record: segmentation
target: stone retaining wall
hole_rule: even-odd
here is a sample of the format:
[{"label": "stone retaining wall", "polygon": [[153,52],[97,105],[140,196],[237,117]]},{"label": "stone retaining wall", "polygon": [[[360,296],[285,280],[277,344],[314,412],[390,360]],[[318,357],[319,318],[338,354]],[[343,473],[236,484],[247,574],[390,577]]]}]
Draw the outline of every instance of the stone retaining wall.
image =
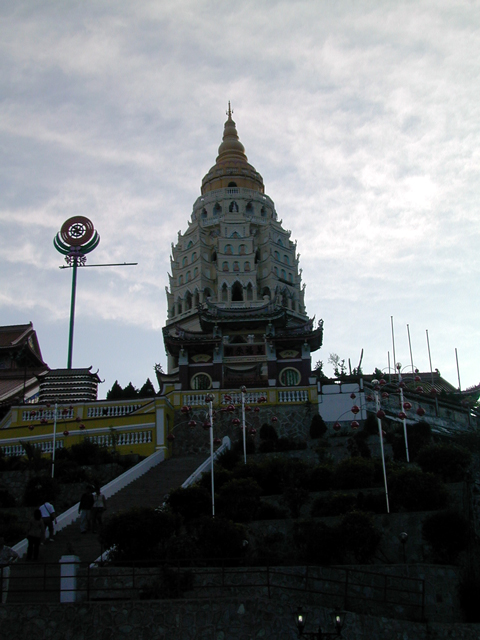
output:
[{"label": "stone retaining wall", "polygon": [[[275,601],[260,598],[250,599],[216,599],[108,603],[5,605],[0,605],[0,626],[3,637],[9,640],[53,640],[57,638],[100,640],[111,638],[118,640],[140,639],[145,640],[293,640],[298,638],[293,616],[298,605],[304,605],[310,612],[306,631],[317,631],[319,623],[324,631],[332,631],[328,608],[306,606],[302,598],[292,598],[287,607]],[[480,624],[448,624],[432,623],[428,625],[360,614],[348,613],[342,636],[349,640],[447,640],[478,640],[480,633]]]}]

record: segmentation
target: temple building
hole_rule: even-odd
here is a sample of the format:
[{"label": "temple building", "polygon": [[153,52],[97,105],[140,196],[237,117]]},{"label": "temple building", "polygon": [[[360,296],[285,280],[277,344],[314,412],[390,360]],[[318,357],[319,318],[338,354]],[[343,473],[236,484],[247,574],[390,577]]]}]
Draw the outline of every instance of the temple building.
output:
[{"label": "temple building", "polygon": [[296,242],[291,241],[291,233],[283,227],[271,198],[266,194],[262,177],[248,161],[244,148],[239,139],[229,103],[222,141],[215,163],[202,180],[201,195],[194,204],[187,230],[179,233],[176,243],[172,244],[171,273],[167,290],[168,318],[163,334],[168,357],[168,373],[158,371],[157,375],[161,390],[173,382],[178,390],[232,389],[244,385],[248,387],[293,387],[311,385],[311,352],[319,349],[322,343],[322,320],[315,326],[305,309],[305,287],[302,283]]}]

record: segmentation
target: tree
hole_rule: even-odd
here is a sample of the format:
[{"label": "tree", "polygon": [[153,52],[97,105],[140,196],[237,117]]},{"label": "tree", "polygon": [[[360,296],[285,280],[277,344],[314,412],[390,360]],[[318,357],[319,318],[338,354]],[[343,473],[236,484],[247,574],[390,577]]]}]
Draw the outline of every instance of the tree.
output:
[{"label": "tree", "polygon": [[327,427],[321,415],[319,414],[314,414],[311,421],[310,430],[310,437],[313,439],[317,439],[323,437],[327,431]]},{"label": "tree", "polygon": [[137,398],[139,394],[138,390],[135,388],[131,382],[129,382],[129,384],[124,388],[123,393],[123,399],[126,400],[132,400]]},{"label": "tree", "polygon": [[151,397],[155,397],[156,394],[155,389],[152,383],[149,378],[148,378],[138,393],[138,396],[141,398]]},{"label": "tree", "polygon": [[341,360],[337,353],[331,353],[328,359],[328,363],[332,365],[334,370],[334,374],[337,378],[346,377],[346,372],[345,359]]},{"label": "tree", "polygon": [[109,400],[119,400],[123,399],[123,390],[117,380],[116,380],[113,385],[111,389],[107,392],[106,399]]}]

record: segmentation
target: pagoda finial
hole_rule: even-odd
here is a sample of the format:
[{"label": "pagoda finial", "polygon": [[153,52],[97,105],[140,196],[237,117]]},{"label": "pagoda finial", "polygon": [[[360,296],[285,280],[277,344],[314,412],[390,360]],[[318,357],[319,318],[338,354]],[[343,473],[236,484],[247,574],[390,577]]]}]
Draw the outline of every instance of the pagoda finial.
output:
[{"label": "pagoda finial", "polygon": [[228,102],[228,110],[225,112],[230,120],[233,113],[233,109],[231,109],[231,104],[229,100]]}]

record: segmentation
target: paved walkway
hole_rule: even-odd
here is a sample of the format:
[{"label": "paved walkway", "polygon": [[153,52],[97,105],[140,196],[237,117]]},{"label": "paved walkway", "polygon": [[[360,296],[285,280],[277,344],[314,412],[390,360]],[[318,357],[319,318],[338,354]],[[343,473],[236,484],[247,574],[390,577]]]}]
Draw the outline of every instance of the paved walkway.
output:
[{"label": "paved walkway", "polygon": [[[8,602],[59,602],[59,593],[53,585],[58,585],[60,572],[59,563],[60,558],[65,555],[74,555],[79,557],[81,562],[91,562],[101,555],[102,551],[98,535],[91,533],[81,534],[78,520],[57,534],[53,543],[47,542],[40,547],[39,563],[27,562],[25,558],[12,566]],[[183,483],[205,460],[205,455],[180,458],[171,458],[149,470],[146,474],[117,493],[107,501],[107,510],[104,515],[104,520],[121,511],[137,507],[157,507],[163,503],[165,495],[175,488],[180,487]],[[47,585],[45,592],[43,584]]]}]

